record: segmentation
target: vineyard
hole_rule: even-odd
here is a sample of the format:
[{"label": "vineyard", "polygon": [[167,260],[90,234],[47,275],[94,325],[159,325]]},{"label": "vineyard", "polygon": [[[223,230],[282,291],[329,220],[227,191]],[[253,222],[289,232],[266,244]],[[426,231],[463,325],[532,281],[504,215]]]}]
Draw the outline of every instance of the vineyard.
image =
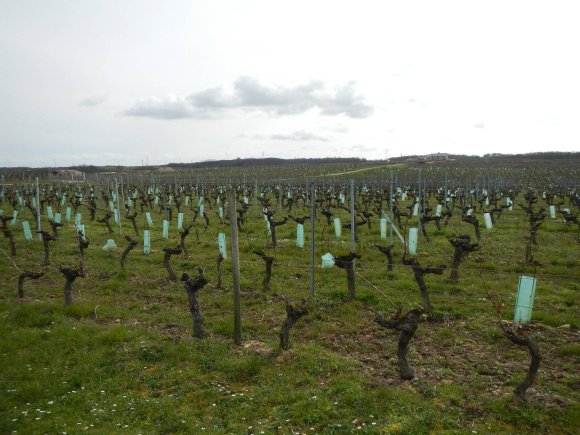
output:
[{"label": "vineyard", "polygon": [[6,172],[0,185],[2,238],[0,242],[0,365],[0,433],[30,433],[575,433],[579,422],[580,292],[580,173],[575,165],[482,168],[448,163],[433,165],[359,163],[348,165],[192,169],[178,168],[170,173],[138,171],[71,176]]}]

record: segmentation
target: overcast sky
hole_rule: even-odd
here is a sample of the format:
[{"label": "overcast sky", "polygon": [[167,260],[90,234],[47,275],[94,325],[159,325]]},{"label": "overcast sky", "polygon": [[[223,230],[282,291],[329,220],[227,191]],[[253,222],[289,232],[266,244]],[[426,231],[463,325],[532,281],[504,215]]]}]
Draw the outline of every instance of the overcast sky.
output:
[{"label": "overcast sky", "polygon": [[548,151],[580,151],[580,33],[578,1],[375,1],[244,1],[0,0],[0,166],[46,166],[80,164],[152,164],[246,157],[364,157],[370,159],[437,152],[472,154]]}]

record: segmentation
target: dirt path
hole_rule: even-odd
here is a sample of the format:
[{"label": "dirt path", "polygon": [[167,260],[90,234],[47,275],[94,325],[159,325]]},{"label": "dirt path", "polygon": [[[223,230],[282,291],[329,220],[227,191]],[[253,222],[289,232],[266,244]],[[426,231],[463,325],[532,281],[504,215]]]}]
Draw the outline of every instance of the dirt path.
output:
[{"label": "dirt path", "polygon": [[334,176],[345,175],[355,173],[372,170],[376,169],[393,167],[404,166],[403,162],[398,164],[386,165],[375,166],[367,168],[357,169],[356,170],[340,172],[328,174],[317,176],[318,177],[323,177]]}]

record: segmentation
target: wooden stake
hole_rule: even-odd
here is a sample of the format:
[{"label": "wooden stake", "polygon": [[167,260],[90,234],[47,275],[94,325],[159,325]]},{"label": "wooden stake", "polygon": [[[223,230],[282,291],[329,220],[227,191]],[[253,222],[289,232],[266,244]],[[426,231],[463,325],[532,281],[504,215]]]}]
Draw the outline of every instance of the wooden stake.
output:
[{"label": "wooden stake", "polygon": [[315,245],[315,239],[314,241],[315,233],[315,217],[316,213],[315,192],[315,186],[314,181],[311,185],[311,191],[310,196],[311,202],[310,233],[310,296],[314,298],[314,267]]},{"label": "wooden stake", "polygon": [[38,236],[37,237],[40,242],[42,239],[42,234],[40,233],[41,229],[41,219],[40,212],[41,214],[40,202],[39,183],[39,179],[40,178],[36,177],[36,212],[37,212],[36,216],[36,220]]},{"label": "wooden stake", "polygon": [[234,312],[234,340],[235,344],[241,344],[241,313],[240,290],[240,270],[239,259],[238,236],[236,202],[234,187],[231,185],[228,193],[229,217],[231,242],[232,258],[233,290]]},{"label": "wooden stake", "polygon": [[355,252],[356,248],[356,237],[355,233],[356,229],[355,202],[355,198],[354,179],[350,179],[350,200],[351,222],[351,252]]}]

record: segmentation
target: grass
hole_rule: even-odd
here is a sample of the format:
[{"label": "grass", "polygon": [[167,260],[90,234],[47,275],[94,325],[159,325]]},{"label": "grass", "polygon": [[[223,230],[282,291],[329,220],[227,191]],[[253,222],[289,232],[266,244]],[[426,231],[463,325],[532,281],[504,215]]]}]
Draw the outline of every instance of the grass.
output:
[{"label": "grass", "polygon": [[[278,331],[285,317],[284,300],[309,299],[308,223],[306,249],[297,249],[293,243],[294,225],[278,226],[280,248],[268,250],[275,258],[270,294],[262,294],[263,261],[250,251],[255,247],[266,248],[268,240],[262,217],[250,210],[249,235],[240,234],[242,282],[242,346],[234,346],[230,266],[230,258],[223,262],[225,290],[214,288],[217,244],[212,236],[229,230],[212,218],[211,235],[198,223],[201,241],[197,244],[193,230],[187,241],[192,257],[174,256],[175,271],[193,273],[197,264],[205,267],[210,283],[198,294],[209,338],[201,340],[191,338],[191,320],[182,284],[169,281],[161,263],[163,246],[176,246],[178,235],[173,221],[169,241],[162,240],[159,223],[152,233],[153,254],[145,256],[140,245],[128,256],[126,271],[119,270],[118,261],[125,241],[117,235],[113,237],[121,249],[105,253],[100,248],[109,237],[100,223],[85,222],[92,244],[86,252],[87,275],[74,283],[74,304],[63,307],[63,276],[51,265],[40,280],[25,282],[26,300],[16,300],[16,271],[6,257],[0,256],[0,433],[233,433],[480,433],[573,433],[578,424],[578,296],[580,277],[577,243],[558,234],[571,231],[557,219],[541,226],[537,257],[543,265],[535,271],[518,263],[523,255],[522,210],[506,211],[500,222],[483,242],[483,249],[462,263],[459,283],[449,283],[448,274],[426,277],[435,311],[432,320],[421,323],[408,353],[417,378],[411,381],[400,381],[396,361],[397,333],[379,328],[373,321],[375,311],[394,312],[398,305],[413,309],[422,301],[411,271],[400,265],[401,245],[397,242],[395,271],[386,273],[386,258],[371,245],[379,241],[377,225],[361,227],[356,301],[346,302],[346,274],[340,269],[316,269],[316,296],[309,302],[310,314],[297,323],[291,334],[292,349],[281,353],[278,348]],[[536,383],[524,402],[514,397],[512,390],[523,378],[530,359],[526,351],[511,344],[500,334],[492,305],[485,297],[486,287],[505,301],[504,319],[511,316],[518,277],[519,273],[539,274],[532,334],[544,357]],[[446,238],[454,234],[449,226],[440,231],[429,225],[431,244],[419,238],[419,258],[422,264],[449,264],[453,252]],[[69,224],[62,229],[59,240],[50,244],[53,264],[77,264],[74,228]],[[43,255],[41,243],[24,241],[17,230],[18,267],[37,270]],[[330,250],[337,256],[349,251],[348,234],[337,241],[327,228],[324,241],[317,240],[316,259]],[[471,234],[472,228],[453,217],[453,228]],[[317,223],[318,239],[324,223]],[[310,213],[299,209],[297,215]]]}]

